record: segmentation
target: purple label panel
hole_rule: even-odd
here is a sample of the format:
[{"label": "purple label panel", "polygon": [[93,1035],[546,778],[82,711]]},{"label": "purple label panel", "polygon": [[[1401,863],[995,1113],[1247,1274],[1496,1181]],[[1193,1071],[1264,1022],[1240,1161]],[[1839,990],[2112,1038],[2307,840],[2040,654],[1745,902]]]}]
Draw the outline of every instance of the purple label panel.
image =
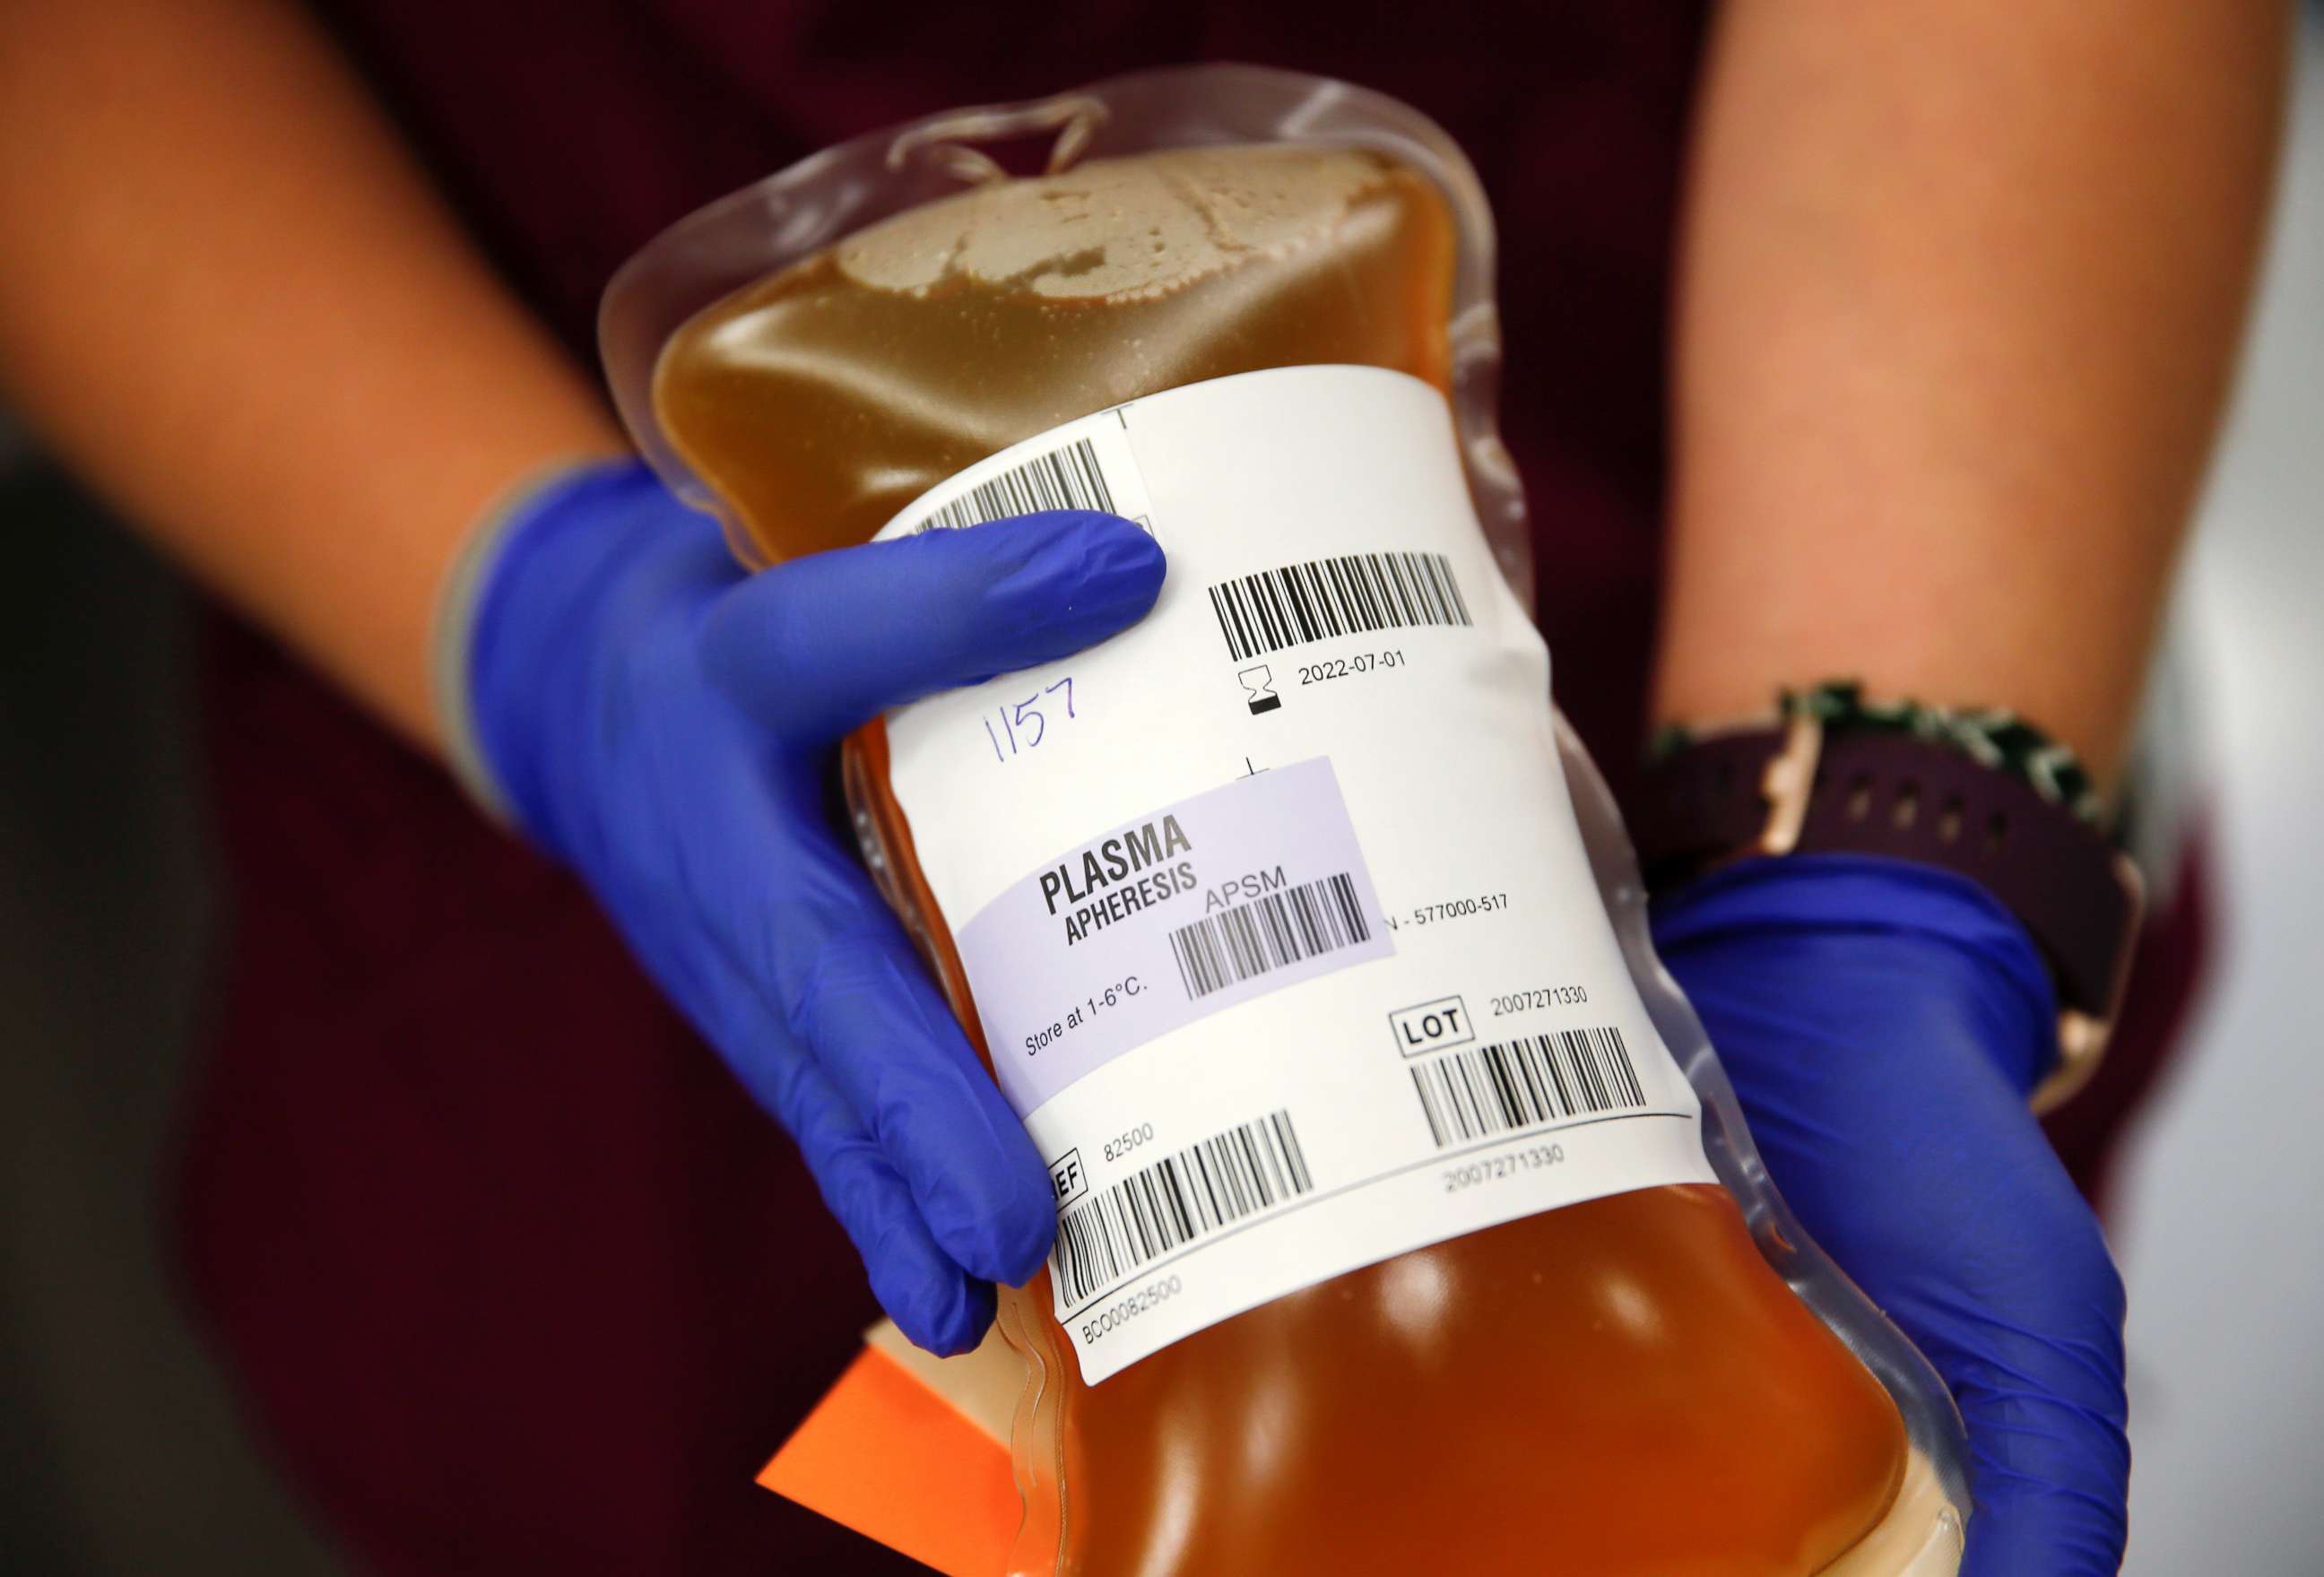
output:
[{"label": "purple label panel", "polygon": [[1395,951],[1329,760],[1319,758],[1240,779],[1081,842],[1002,892],[966,924],[957,939],[1004,1093],[1021,1117],[1115,1057],[1174,1028],[1272,991]]}]

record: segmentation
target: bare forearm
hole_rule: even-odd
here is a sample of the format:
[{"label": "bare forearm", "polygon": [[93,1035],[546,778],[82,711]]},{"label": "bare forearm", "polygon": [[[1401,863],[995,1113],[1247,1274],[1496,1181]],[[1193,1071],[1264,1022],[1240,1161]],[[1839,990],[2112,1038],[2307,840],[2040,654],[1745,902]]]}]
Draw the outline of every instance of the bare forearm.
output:
[{"label": "bare forearm", "polygon": [[425,673],[428,623],[439,581],[463,532],[493,494],[549,458],[612,447],[617,440],[586,383],[492,281],[309,19],[277,0],[99,0],[63,5],[0,4],[0,381],[54,447],[171,552],[300,649],[416,741],[433,740]]},{"label": "bare forearm", "polygon": [[2276,0],[2148,0],[2107,7],[2059,0],[1729,0],[1709,67],[1687,207],[1676,367],[1674,521],[1655,705],[1663,718],[1709,722],[1765,711],[1775,687],[1853,674],[1880,691],[1943,703],[2008,705],[2078,746],[2103,775],[2119,760],[2157,614],[2227,387],[2262,225],[2278,126],[2289,9]]}]

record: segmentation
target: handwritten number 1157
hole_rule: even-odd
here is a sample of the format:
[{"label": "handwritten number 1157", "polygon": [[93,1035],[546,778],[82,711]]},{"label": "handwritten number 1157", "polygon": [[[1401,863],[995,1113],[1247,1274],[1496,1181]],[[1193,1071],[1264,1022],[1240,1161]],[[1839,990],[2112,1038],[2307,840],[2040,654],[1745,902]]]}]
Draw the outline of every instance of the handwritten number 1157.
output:
[{"label": "handwritten number 1157", "polygon": [[[1061,693],[1065,720],[1075,716],[1073,701],[1073,681],[1070,675],[1019,702],[998,705],[994,710],[1001,724],[1001,732],[994,732],[991,719],[984,719],[984,728],[998,760],[1004,763],[1019,752],[1038,747],[1047,735],[1047,716],[1041,705],[1043,698]],[[1020,730],[1030,734],[1020,739]],[[1002,748],[1004,736],[1008,746],[1005,752]]]}]

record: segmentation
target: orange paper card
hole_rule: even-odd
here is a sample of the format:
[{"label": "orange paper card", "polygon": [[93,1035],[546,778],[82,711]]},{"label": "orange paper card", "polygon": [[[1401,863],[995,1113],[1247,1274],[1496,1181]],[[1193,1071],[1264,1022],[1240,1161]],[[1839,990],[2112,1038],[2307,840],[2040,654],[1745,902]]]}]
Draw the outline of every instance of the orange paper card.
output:
[{"label": "orange paper card", "polygon": [[[935,1360],[899,1361],[876,1337],[758,1476],[760,1484],[953,1577],[996,1577],[1003,1571],[1021,1512],[1006,1448],[918,1371],[945,1368]],[[974,1356],[949,1362],[969,1366]]]}]

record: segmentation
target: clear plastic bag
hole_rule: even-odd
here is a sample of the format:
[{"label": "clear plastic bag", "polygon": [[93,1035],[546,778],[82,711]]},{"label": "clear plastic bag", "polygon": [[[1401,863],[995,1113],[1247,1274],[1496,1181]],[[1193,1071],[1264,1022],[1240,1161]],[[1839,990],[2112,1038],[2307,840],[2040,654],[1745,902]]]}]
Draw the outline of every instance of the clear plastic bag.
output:
[{"label": "clear plastic bag", "polygon": [[[1086,1379],[1088,1346],[1068,1339],[1048,1275],[1002,1297],[1002,1329],[1028,1362],[1013,1447],[1028,1515],[1010,1571],[1024,1577],[1259,1569],[1452,1570],[1523,1551],[1527,1570],[1941,1572],[1956,1568],[1967,1506],[1958,1417],[1932,1370],[1803,1235],[1769,1184],[1701,1026],[1651,950],[1634,861],[1604,786],[1560,718],[1552,752],[1628,983],[1699,1102],[1701,1147],[1718,1184],[1635,1188],[1510,1221],[1349,1270],[1202,1328],[1113,1378]],[[1514,598],[1531,604],[1524,495],[1494,429],[1499,362],[1490,214],[1467,161],[1440,130],[1408,106],[1343,83],[1248,68],[1200,67],[1141,73],[1030,104],[960,110],[829,150],[683,220],[630,262],[606,291],[600,336],[616,403],[643,451],[683,497],[724,518],[738,554],[752,565],[898,529],[975,483],[1021,474],[1020,453],[1084,431],[1092,411],[1178,387],[1255,389],[1369,401],[1362,380],[1291,383],[1259,369],[1353,359],[1433,384],[1450,402],[1460,482]],[[993,421],[920,420],[952,369],[931,363],[890,408],[906,413],[840,456],[826,434],[766,475],[846,476],[805,525],[785,526],[731,468],[714,482],[687,461],[723,424],[731,456],[770,418],[750,408],[753,358],[814,363],[790,394],[830,406],[843,384],[899,379],[914,355],[872,339],[812,289],[750,292],[891,218],[1005,180],[1004,160],[1033,152],[1047,171],[1105,170],[1073,189],[1019,189],[1102,232],[1136,207],[1146,173],[1175,194],[1215,180],[1242,208],[1204,209],[1207,235],[1185,243],[1242,257],[1332,180],[1351,189],[1415,172],[1434,193],[1452,242],[1439,279],[1421,235],[1412,263],[1442,295],[1441,339],[1329,357],[1239,346],[1178,381],[1167,369],[1125,389],[1090,381],[1086,364],[990,388]],[[1733,1373],[1756,1340],[1803,1410],[1857,1408],[1822,1342],[1877,1379],[1902,1427],[1885,1511],[1836,1533],[1806,1468],[1783,1478],[1773,1397]],[[848,783],[869,864],[926,948],[973,1037],[981,1028],[954,914],[936,900],[891,779],[889,733],[876,724],[849,745]],[[1523,1338],[1625,1286],[1654,1309],[1619,1361],[1570,1375]],[[1427,1333],[1457,1352],[1425,1372],[1392,1373],[1404,1337],[1349,1329],[1358,1301],[1415,1272],[1455,1288]],[[963,274],[966,243],[935,231],[943,260],[916,274],[911,234],[888,226],[881,259],[897,303],[934,301]],[[1050,300],[1072,362],[1081,288],[1054,269]],[[1662,1379],[1716,1374],[1727,1402],[1655,1394]],[[1487,1269],[1545,1265],[1490,1297],[1501,1325],[1482,1317]],[[1175,274],[1145,295],[1154,315],[1196,300]],[[1004,358],[1045,320],[1021,315],[984,348]],[[700,368],[688,404],[656,381],[673,364]],[[1839,1343],[1787,1326],[1780,1305],[1807,1308]],[[1837,1434],[1792,1454],[1799,1463],[1844,1460]],[[1470,623],[1459,595],[1411,622]],[[1363,210],[1373,233],[1406,223],[1391,200]],[[842,320],[835,329],[800,328],[796,300]],[[1072,267],[1102,273],[1126,254],[1102,247]],[[1732,1332],[1688,1325],[1695,1307],[1723,1311]],[[1296,1399],[1287,1414],[1250,1401],[1272,1387]],[[1268,149],[1316,151],[1317,163],[1268,159]],[[1605,1438],[1574,1440],[1579,1418],[1600,1419]],[[1717,1259],[1748,1240],[1750,1269]],[[742,350],[702,346],[723,329]],[[1157,223],[1154,253],[1179,244]],[[1310,243],[1285,229],[1281,255]],[[1531,700],[1548,726],[1545,681]]]}]

